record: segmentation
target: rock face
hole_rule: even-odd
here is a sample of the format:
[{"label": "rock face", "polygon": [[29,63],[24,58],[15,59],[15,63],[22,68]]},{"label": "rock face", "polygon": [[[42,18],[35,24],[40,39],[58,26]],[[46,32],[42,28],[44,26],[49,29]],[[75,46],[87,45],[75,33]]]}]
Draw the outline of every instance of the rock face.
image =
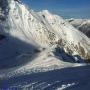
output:
[{"label": "rock face", "polygon": [[8,3],[8,1],[6,0],[0,0],[0,20],[5,20],[9,10]]},{"label": "rock face", "polygon": [[[84,59],[89,59],[90,57],[90,39],[82,33],[76,29],[62,18],[62,17],[55,15],[51,14],[49,11],[45,10],[41,12],[34,12],[33,10],[29,10],[25,5],[17,1],[20,1],[18,0],[9,0],[7,3],[7,0],[1,0],[4,4],[6,3],[5,7],[3,7],[0,9],[5,8],[5,10],[3,9],[5,13],[4,12],[5,19],[6,17],[5,21],[1,21],[0,26],[0,28],[3,30],[0,30],[0,33],[4,33],[8,37],[8,41],[3,43],[9,43],[9,40],[11,43],[15,43],[17,39],[23,42],[28,44],[28,48],[30,49],[27,49],[27,45],[23,46],[23,48],[20,48],[20,42],[17,43],[19,44],[14,45],[15,49],[16,50],[11,50],[12,54],[13,57],[15,53],[15,52],[24,53],[31,51],[32,47],[30,46],[34,46],[34,48],[40,49],[45,48],[49,48],[55,45],[59,45],[58,46],[63,48],[64,49],[66,53],[68,53],[72,55],[78,55],[82,57]],[[6,55],[6,50],[5,53],[3,52],[4,55],[2,56]],[[14,38],[13,40],[9,37],[13,37]],[[2,6],[4,6],[3,3]],[[8,12],[8,13],[5,12],[9,11]],[[5,3],[3,2],[6,1]],[[7,8],[8,6],[8,10]],[[11,45],[10,43],[9,45]]]},{"label": "rock face", "polygon": [[76,28],[85,34],[90,38],[90,20],[88,19],[70,19],[68,20],[70,24],[71,24]]}]

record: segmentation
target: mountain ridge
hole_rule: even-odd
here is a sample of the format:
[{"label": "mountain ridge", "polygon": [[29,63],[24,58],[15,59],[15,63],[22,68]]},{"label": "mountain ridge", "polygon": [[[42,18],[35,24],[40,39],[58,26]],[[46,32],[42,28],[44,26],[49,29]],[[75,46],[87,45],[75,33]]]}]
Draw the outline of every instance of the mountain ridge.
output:
[{"label": "mountain ridge", "polygon": [[63,18],[56,15],[51,14],[49,11],[45,10],[41,12],[38,13],[33,11],[34,10],[28,10],[27,7],[24,6],[24,4],[20,3],[16,0],[11,0],[13,1],[9,2],[9,8],[8,18],[6,20],[7,23],[4,26],[4,32],[7,33],[7,34],[19,39],[27,43],[33,44],[35,47],[40,48],[46,48],[55,45],[56,43],[61,44],[63,44],[63,47],[67,53],[74,54],[80,55],[81,57],[85,59],[89,59],[90,49],[89,50],[90,44],[90,39],[88,38],[82,33],[77,30],[71,25],[63,19]]},{"label": "mountain ridge", "polygon": [[71,24],[76,28],[82,32],[90,38],[90,20],[88,19],[67,19],[67,22],[68,20],[70,24]]}]

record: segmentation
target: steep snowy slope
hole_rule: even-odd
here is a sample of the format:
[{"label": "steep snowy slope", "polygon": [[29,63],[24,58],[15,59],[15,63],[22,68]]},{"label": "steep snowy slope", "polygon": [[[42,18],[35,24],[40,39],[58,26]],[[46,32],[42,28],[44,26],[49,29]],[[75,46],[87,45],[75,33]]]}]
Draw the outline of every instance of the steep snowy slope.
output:
[{"label": "steep snowy slope", "polygon": [[[28,43],[26,39],[27,38],[24,39],[24,38],[25,35],[23,33],[22,35],[23,29],[18,28],[19,23],[15,22],[18,20],[11,14],[13,7],[14,7],[18,8],[19,11],[19,8],[20,7],[14,6],[15,3],[19,4],[20,3],[13,0],[0,0],[0,69],[8,68],[18,66],[24,63],[28,62],[28,59],[27,61],[26,57],[28,58],[32,57],[33,54],[33,57],[35,53],[39,51],[37,49],[38,45],[37,44],[35,45],[36,44],[33,45],[31,37]],[[15,20],[13,23],[14,18]],[[25,40],[20,39],[22,38]],[[22,22],[22,21],[23,20],[19,21]],[[23,41],[26,40],[26,41],[27,42]],[[13,13],[14,14],[17,12]],[[21,56],[23,57],[18,57]]]},{"label": "steep snowy slope", "polygon": [[[0,42],[1,43],[0,47],[0,56],[1,54],[0,60],[6,60],[10,59],[10,63],[14,62],[13,61],[12,59],[14,59],[20,55],[25,54],[26,56],[29,54],[33,55],[34,57],[33,53],[39,52],[38,51],[38,49],[43,50],[44,48],[48,48],[53,46],[54,45],[61,47],[59,48],[64,48],[66,52],[70,53],[68,54],[78,55],[85,59],[89,59],[90,57],[90,39],[89,39],[83,34],[77,30],[68,23],[65,21],[60,17],[56,15],[53,15],[46,10],[42,12],[38,13],[34,12],[33,10],[29,10],[26,6],[19,1],[17,0],[0,0],[2,1],[1,12],[1,16],[3,19],[3,21],[1,17],[0,23],[0,33],[4,34],[6,37],[6,39],[5,40]],[[8,52],[9,50],[9,54]]]},{"label": "steep snowy slope", "polygon": [[71,24],[76,28],[81,31],[85,34],[90,38],[90,20],[88,19],[67,19],[67,22],[68,20],[70,24]]},{"label": "steep snowy slope", "polygon": [[[19,39],[32,44],[35,45],[37,45],[37,47],[41,47],[45,48],[51,46],[56,43],[59,42],[60,45],[60,42],[65,44],[64,46],[65,50],[71,54],[77,55],[76,54],[81,56],[81,57],[85,59],[89,59],[90,55],[90,39],[89,39],[84,35],[73,27],[68,23],[66,22],[60,17],[59,16],[50,14],[48,11],[43,11],[42,14],[45,14],[45,18],[43,15],[37,13],[32,10],[28,10],[24,5],[19,3],[12,0],[9,5],[10,8],[9,13],[8,20],[10,29],[9,34],[15,37],[19,38]],[[64,42],[61,42],[62,41]]]},{"label": "steep snowy slope", "polygon": [[[74,54],[74,53],[81,56],[82,57],[87,59],[89,58],[90,50],[90,39],[89,39],[84,35],[80,32],[76,30],[76,29],[66,22],[61,18],[58,16],[53,15],[51,14],[47,11],[43,11],[42,14],[45,14],[45,17],[44,17],[40,15],[39,15],[33,11],[32,10],[28,10],[24,5],[17,2],[15,2],[12,0],[9,5],[10,7],[8,19],[10,29],[9,34],[20,39],[20,40],[27,41],[29,43],[42,47],[46,48],[47,47],[52,46],[52,44],[54,44],[59,41],[61,41],[61,40],[65,42],[66,51],[69,52],[68,48],[69,49],[73,52],[71,53]],[[56,22],[53,21],[57,20],[56,21]]]},{"label": "steep snowy slope", "polygon": [[48,26],[44,26],[41,19],[39,17],[34,11],[30,10],[27,9],[24,5],[17,2],[15,2],[12,0],[10,3],[10,8],[8,20],[10,29],[11,29],[9,32],[9,34],[18,38],[26,42],[31,43],[35,45],[44,47],[48,46],[48,45],[50,41],[48,35],[49,30],[46,28]]},{"label": "steep snowy slope", "polygon": [[52,27],[52,31],[59,37],[58,43],[61,45],[62,42],[64,47],[67,53],[68,52],[71,54],[75,54],[79,55],[84,58],[88,58],[86,59],[90,58],[90,39],[85,36],[82,32],[80,32],[67,22],[60,17],[56,15],[52,15],[49,11],[45,10],[41,12],[39,12],[39,15],[43,18],[45,23],[48,27],[49,24],[49,27]]}]

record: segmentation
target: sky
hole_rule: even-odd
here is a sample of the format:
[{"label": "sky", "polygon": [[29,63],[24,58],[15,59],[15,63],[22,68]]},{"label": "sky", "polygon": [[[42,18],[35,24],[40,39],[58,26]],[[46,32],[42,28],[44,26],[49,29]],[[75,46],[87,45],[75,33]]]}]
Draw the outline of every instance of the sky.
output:
[{"label": "sky", "polygon": [[65,18],[90,18],[90,0],[21,0],[31,8],[29,9],[32,9],[36,11],[46,10],[46,9],[50,11],[52,13],[57,14]]}]

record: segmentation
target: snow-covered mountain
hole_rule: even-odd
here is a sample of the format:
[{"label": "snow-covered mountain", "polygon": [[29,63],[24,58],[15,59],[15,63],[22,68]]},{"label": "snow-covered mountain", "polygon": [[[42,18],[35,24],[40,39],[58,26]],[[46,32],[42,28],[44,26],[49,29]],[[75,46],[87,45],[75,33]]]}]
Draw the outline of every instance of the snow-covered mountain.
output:
[{"label": "snow-covered mountain", "polygon": [[[34,12],[34,11],[30,9],[19,0],[0,0],[0,80],[3,82],[1,87],[0,87],[2,90],[2,87],[9,88],[11,87],[13,83],[12,82],[7,84],[7,78],[17,77],[19,76],[31,74],[33,72],[42,72],[51,70],[64,68],[71,67],[75,67],[83,65],[84,64],[78,64],[78,62],[82,62],[85,60],[90,60],[90,39],[81,32],[76,29],[61,17],[50,13],[48,10],[44,10],[40,12]],[[40,90],[40,87],[39,89],[36,90]],[[33,90],[35,89],[30,89]]]},{"label": "snow-covered mountain", "polygon": [[8,11],[7,14],[5,13],[4,14],[7,15],[6,20],[1,23],[1,27],[5,29],[0,32],[4,32],[10,36],[11,36],[17,39],[22,41],[23,42],[33,45],[37,48],[45,48],[50,47],[57,43],[61,45],[62,44],[64,45],[62,45],[66,52],[67,52],[74,55],[78,55],[85,59],[89,59],[90,55],[90,39],[88,38],[82,33],[77,30],[67,22],[60,17],[56,15],[54,15],[50,13],[46,10],[43,11],[39,13],[34,12],[33,10],[29,10],[26,6],[16,0],[10,0],[8,1],[9,3],[7,7],[6,6],[6,11],[4,12]]},{"label": "snow-covered mountain", "polygon": [[85,34],[90,38],[90,20],[88,19],[67,19],[67,22],[68,20],[70,24],[71,24],[76,28],[81,31]]},{"label": "snow-covered mountain", "polygon": [[[22,64],[22,60],[23,58],[24,62],[29,61],[25,58],[28,57],[29,58],[35,55],[39,52],[45,50],[49,53],[55,50],[55,48],[62,48],[67,54],[72,55],[76,57],[77,56],[81,57],[82,59],[89,60],[90,58],[90,39],[82,33],[80,32],[67,22],[61,17],[56,15],[51,14],[48,10],[44,10],[40,12],[34,12],[34,11],[29,9],[23,4],[20,1],[16,0],[1,0],[1,13],[0,18],[1,16],[0,23],[0,30],[1,36],[2,36],[6,37],[4,39],[0,40],[0,60],[3,60],[2,64],[0,67],[1,68],[3,68],[3,63],[6,62],[6,61],[8,62],[7,64],[5,63],[6,68],[7,67],[9,62],[10,67],[14,66],[16,65],[12,62],[20,61],[17,63]],[[66,57],[67,59],[67,55],[63,57]],[[46,55],[48,55],[47,53]]]}]

